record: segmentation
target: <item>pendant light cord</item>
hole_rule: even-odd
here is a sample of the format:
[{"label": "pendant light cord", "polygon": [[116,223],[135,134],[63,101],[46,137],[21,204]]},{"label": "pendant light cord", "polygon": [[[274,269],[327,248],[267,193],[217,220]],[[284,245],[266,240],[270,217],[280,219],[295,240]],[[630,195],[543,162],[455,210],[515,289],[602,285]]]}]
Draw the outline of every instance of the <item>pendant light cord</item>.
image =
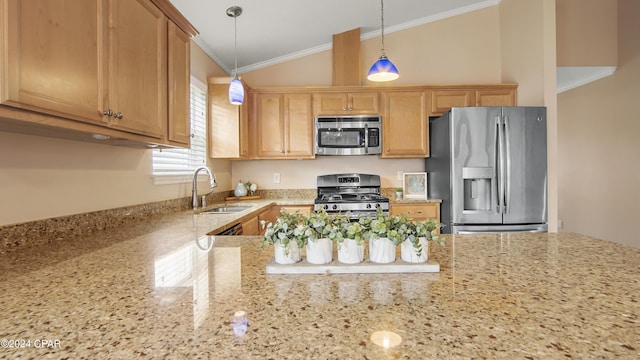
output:
[{"label": "pendant light cord", "polygon": [[238,15],[234,16],[234,48],[235,68],[235,76],[236,80],[238,78],[237,69],[237,16]]},{"label": "pendant light cord", "polygon": [[382,55],[385,55],[384,36],[384,0],[381,0],[381,41],[382,47],[381,51]]}]

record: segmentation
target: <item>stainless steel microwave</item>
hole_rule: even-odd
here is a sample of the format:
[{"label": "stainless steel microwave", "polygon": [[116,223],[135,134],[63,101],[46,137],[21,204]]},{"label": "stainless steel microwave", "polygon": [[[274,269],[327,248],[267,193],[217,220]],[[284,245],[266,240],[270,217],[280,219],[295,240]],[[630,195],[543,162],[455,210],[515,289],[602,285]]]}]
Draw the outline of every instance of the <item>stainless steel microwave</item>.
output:
[{"label": "stainless steel microwave", "polygon": [[366,116],[318,116],[314,118],[314,123],[315,155],[366,155],[379,154],[382,152],[381,139],[381,116]]}]

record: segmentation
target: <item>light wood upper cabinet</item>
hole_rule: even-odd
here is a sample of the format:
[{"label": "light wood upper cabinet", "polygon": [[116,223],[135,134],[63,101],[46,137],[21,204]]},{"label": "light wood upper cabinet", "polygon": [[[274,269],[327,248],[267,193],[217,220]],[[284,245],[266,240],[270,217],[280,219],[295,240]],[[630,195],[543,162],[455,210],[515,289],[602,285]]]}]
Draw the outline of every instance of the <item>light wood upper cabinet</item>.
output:
[{"label": "light wood upper cabinet", "polygon": [[111,119],[113,127],[124,130],[160,138],[166,135],[167,117],[167,20],[163,13],[149,0],[137,0],[133,1],[109,1],[109,86],[107,108],[112,110],[115,114]]},{"label": "light wood upper cabinet", "polygon": [[384,114],[383,119],[382,141],[383,151],[381,156],[384,158],[406,158],[427,157],[429,153],[428,120],[427,109],[427,99],[425,91],[388,91],[383,93]]},{"label": "light wood upper cabinet", "polygon": [[313,150],[313,123],[312,98],[310,93],[252,93],[253,115],[250,120],[253,132],[251,137],[256,145],[255,158],[262,159],[310,159],[314,157]]},{"label": "light wood upper cabinet", "polygon": [[[7,50],[0,59],[0,70],[6,75],[0,88],[0,102],[2,106],[35,111],[39,116],[30,116],[25,112],[9,112],[14,119],[83,132],[100,132],[100,128],[107,129],[106,133],[118,138],[172,145],[189,146],[188,112],[189,54],[189,38],[195,31],[167,0],[59,0],[54,2],[47,0],[0,0],[2,26],[0,36]],[[170,19],[178,20],[175,25]]]},{"label": "light wood upper cabinet", "polygon": [[453,107],[480,106],[516,106],[516,85],[504,84],[499,85],[460,86],[454,89],[448,88],[432,89],[430,92],[431,98],[430,116],[439,116]]},{"label": "light wood upper cabinet", "polygon": [[379,114],[379,96],[378,92],[323,92],[313,94],[315,115],[340,115],[347,114],[351,115],[364,114],[366,115]]},{"label": "light wood upper cabinet", "polygon": [[476,106],[516,106],[516,93],[515,89],[483,89],[475,91],[476,101],[475,100]]},{"label": "light wood upper cabinet", "polygon": [[431,93],[431,114],[441,114],[453,107],[475,106],[475,92],[472,90],[433,90]]},{"label": "light wood upper cabinet", "polygon": [[82,0],[61,0],[54,2],[47,0],[2,0],[0,4],[3,10],[0,14],[3,26],[1,30],[7,51],[2,56],[2,65],[3,83],[0,87],[0,99],[2,104],[51,114],[91,123],[102,124],[109,120],[100,111],[105,108],[107,86],[106,79],[106,39],[102,35],[106,32],[108,19],[106,6],[102,6],[102,2]]},{"label": "light wood upper cabinet", "polygon": [[190,36],[176,26],[173,22],[169,21],[168,24],[168,126],[168,140],[173,143],[177,143],[186,147],[190,147]]},{"label": "light wood upper cabinet", "polygon": [[[231,78],[220,78],[212,77],[208,79],[208,103],[209,109],[208,113],[209,131],[209,156],[213,158],[232,159],[243,159],[248,158],[250,153],[249,146],[248,124],[249,102],[249,97],[245,95],[245,101],[240,106],[231,104],[229,100],[228,91]],[[245,87],[245,94],[249,92]]]}]

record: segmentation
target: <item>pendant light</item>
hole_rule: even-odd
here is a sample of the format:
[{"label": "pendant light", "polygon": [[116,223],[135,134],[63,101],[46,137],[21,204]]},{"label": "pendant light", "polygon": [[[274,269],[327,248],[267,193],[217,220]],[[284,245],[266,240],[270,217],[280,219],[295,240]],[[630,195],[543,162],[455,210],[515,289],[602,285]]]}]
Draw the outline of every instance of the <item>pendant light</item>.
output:
[{"label": "pendant light", "polygon": [[244,88],[242,82],[239,80],[237,72],[237,17],[241,15],[243,11],[241,7],[237,6],[232,6],[226,10],[226,14],[230,17],[234,17],[234,46],[235,68],[234,78],[231,82],[229,88],[229,99],[231,104],[236,105],[242,105],[244,98]]},{"label": "pendant light", "polygon": [[367,79],[371,81],[379,82],[383,82],[395,80],[399,77],[399,73],[396,67],[387,57],[385,53],[384,44],[384,5],[383,0],[381,0],[381,41],[382,43],[381,54],[379,58],[371,67],[368,73]]}]

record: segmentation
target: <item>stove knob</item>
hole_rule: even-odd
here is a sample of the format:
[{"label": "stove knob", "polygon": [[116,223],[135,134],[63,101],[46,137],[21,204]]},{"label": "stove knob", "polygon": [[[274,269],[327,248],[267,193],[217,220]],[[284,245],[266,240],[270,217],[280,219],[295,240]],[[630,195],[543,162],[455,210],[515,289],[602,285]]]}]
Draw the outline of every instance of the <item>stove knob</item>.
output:
[{"label": "stove knob", "polygon": [[322,206],[324,210],[328,210],[329,206],[325,204],[325,205]]},{"label": "stove knob", "polygon": [[366,204],[366,208],[369,209],[373,208],[372,207],[372,205],[370,204]]},{"label": "stove knob", "polygon": [[380,208],[381,206],[381,204],[380,203],[376,203],[376,208]]},{"label": "stove knob", "polygon": [[335,203],[333,206],[332,204],[332,209],[335,210],[337,209],[337,205]]}]

